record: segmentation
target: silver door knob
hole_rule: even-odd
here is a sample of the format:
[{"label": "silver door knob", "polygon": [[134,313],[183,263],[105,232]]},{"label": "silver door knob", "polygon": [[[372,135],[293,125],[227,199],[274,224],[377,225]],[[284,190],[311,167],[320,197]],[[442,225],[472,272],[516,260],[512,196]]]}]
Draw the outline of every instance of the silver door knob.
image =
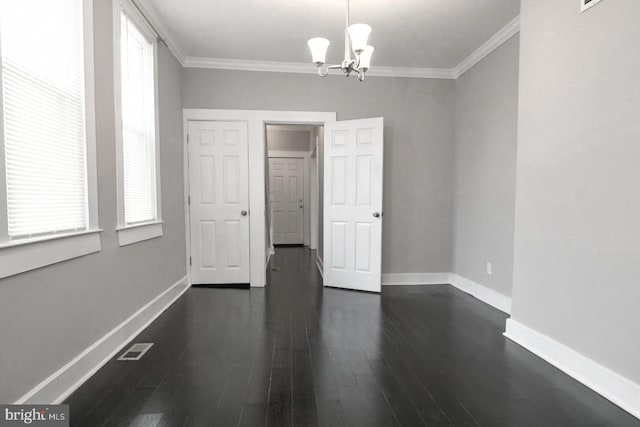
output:
[{"label": "silver door knob", "polygon": [[378,218],[381,216],[379,212],[374,212],[373,215],[373,217]]},{"label": "silver door knob", "polygon": [[247,212],[246,210],[242,210],[241,213],[242,216],[247,216]]}]

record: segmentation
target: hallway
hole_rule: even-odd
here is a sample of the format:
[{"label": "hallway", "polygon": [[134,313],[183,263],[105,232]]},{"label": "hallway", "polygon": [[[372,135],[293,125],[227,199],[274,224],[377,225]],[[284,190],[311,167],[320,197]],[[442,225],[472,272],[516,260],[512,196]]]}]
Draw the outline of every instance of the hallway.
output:
[{"label": "hallway", "polygon": [[268,287],[250,289],[192,288],[134,341],[156,343],[140,362],[111,361],[69,398],[72,425],[92,426],[237,426],[316,426],[392,426],[396,425],[467,426],[639,426],[640,422],[592,391],[502,336],[506,315],[448,285],[436,286],[384,287],[382,295],[322,288],[321,278],[315,266],[315,253],[303,248],[278,248],[272,260]]}]

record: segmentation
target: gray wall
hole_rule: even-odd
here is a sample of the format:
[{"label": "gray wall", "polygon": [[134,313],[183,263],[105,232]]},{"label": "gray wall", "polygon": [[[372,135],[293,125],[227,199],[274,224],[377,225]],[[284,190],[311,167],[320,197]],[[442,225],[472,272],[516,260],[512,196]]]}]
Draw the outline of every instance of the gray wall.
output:
[{"label": "gray wall", "polygon": [[281,130],[273,129],[267,126],[267,148],[271,151],[301,151],[310,152],[310,130]]},{"label": "gray wall", "polygon": [[524,0],[522,6],[519,112],[513,308],[513,319],[566,345],[635,382],[640,384],[640,342],[638,338],[640,287],[640,199],[638,195],[640,147],[640,56],[637,51],[640,44],[640,2],[636,0],[605,0],[581,15],[576,1]]},{"label": "gray wall", "polygon": [[0,280],[0,403],[12,402],[50,375],[185,275],[185,245],[183,207],[182,127],[180,76],[183,70],[164,46],[159,48],[160,120],[162,211],[165,220],[163,237],[119,248],[116,232],[116,187],[112,21],[112,6],[110,1],[96,1],[94,5],[97,139],[99,210],[102,244],[101,252]]},{"label": "gray wall", "polygon": [[370,78],[364,83],[341,76],[331,76],[323,79],[313,74],[291,74],[260,72],[244,72],[204,69],[185,69],[183,75],[183,107],[189,108],[256,109],[277,110],[336,111],[340,120],[384,116],[385,120],[385,163],[383,249],[383,273],[422,272],[451,272],[453,152],[453,98],[454,82],[449,80],[419,79]]},{"label": "gray wall", "polygon": [[[513,272],[513,239],[515,208],[515,178],[516,162],[519,38],[517,34],[468,71],[456,81],[455,122],[455,164],[453,272],[505,295],[511,296]],[[492,275],[487,274],[486,266],[489,261],[492,265]]]}]

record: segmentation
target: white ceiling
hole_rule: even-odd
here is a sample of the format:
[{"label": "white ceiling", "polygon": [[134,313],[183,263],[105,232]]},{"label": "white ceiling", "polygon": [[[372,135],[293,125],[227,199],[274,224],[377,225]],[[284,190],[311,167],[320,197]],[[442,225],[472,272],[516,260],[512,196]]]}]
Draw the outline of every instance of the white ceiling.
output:
[{"label": "white ceiling", "polygon": [[[344,48],[345,0],[151,0],[144,2],[153,8],[160,19],[167,34],[186,57],[194,57],[305,63],[311,61],[306,42],[310,37],[321,36],[331,40],[327,62],[336,63],[342,59]],[[375,47],[373,64],[396,67],[437,68],[453,68],[519,15],[520,0],[351,0],[351,23],[366,22],[374,28],[369,42]]]}]

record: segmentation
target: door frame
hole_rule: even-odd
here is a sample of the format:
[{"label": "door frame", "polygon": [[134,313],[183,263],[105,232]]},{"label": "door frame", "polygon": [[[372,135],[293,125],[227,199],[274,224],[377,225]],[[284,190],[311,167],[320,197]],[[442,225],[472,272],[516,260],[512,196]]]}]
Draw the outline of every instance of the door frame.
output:
[{"label": "door frame", "polygon": [[[267,152],[267,158],[286,158],[303,159],[303,241],[303,245],[310,247],[311,233],[311,228],[310,224],[311,220],[311,204],[310,199],[311,195],[310,176],[310,160],[311,152],[301,151],[285,151],[271,150]],[[271,246],[273,247],[273,242],[271,242]]]},{"label": "door frame", "polygon": [[186,107],[183,111],[183,156],[184,206],[186,269],[191,284],[191,267],[189,262],[191,255],[189,198],[190,193],[189,174],[188,121],[242,121],[247,123],[248,131],[249,163],[249,191],[250,251],[250,287],[266,287],[266,260],[270,249],[267,245],[266,236],[266,217],[265,188],[266,180],[265,159],[267,155],[265,125],[270,124],[288,124],[323,125],[327,122],[335,122],[338,114],[331,112],[281,111],[267,110],[192,109],[191,109]]}]

